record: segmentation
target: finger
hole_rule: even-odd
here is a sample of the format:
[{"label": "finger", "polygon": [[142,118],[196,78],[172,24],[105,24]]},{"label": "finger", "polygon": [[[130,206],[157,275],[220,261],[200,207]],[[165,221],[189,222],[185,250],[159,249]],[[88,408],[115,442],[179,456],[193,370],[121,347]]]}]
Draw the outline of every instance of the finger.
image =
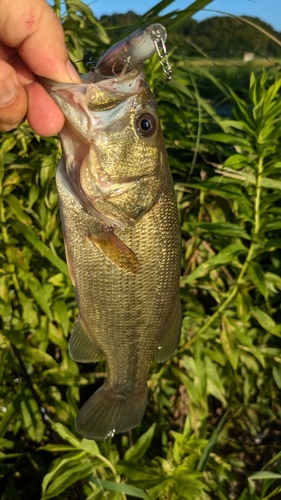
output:
[{"label": "finger", "polygon": [[0,131],[6,131],[11,130],[20,124],[24,118],[27,111],[28,102],[26,93],[23,86],[21,84],[17,74],[11,66],[4,61],[0,61]]},{"label": "finger", "polygon": [[33,73],[56,81],[67,82],[79,82],[80,80],[78,75],[68,62],[68,56],[64,41],[64,35],[62,27],[53,10],[45,0],[24,0],[0,0],[0,37],[3,43],[10,47],[17,49],[21,57]]},{"label": "finger", "polygon": [[38,82],[35,82],[25,87],[28,95],[28,102],[29,102],[27,114],[27,118],[31,127],[40,135],[45,136],[50,136],[54,135],[60,131],[64,124],[64,116],[58,107],[50,96]]}]

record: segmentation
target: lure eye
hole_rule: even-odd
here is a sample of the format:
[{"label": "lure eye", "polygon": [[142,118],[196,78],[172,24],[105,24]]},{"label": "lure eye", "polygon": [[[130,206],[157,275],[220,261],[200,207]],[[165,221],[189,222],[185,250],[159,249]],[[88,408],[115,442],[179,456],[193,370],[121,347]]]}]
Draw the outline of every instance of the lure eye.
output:
[{"label": "lure eye", "polygon": [[155,131],[156,127],[156,123],[155,119],[152,115],[148,114],[142,114],[137,118],[136,123],[137,132],[142,136],[145,137],[149,137],[153,135]]}]

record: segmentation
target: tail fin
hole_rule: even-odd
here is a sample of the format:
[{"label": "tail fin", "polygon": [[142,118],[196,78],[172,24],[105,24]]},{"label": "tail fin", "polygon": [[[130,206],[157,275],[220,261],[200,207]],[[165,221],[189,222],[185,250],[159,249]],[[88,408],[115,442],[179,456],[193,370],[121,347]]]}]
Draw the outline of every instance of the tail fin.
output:
[{"label": "tail fin", "polygon": [[78,433],[89,439],[102,440],[112,436],[117,433],[124,432],[138,425],[142,418],[146,407],[148,388],[144,386],[143,391],[136,394],[130,392],[127,396],[117,392],[113,389],[108,387],[105,383],[102,387],[97,390],[82,407],[79,412],[76,421],[76,429]]}]

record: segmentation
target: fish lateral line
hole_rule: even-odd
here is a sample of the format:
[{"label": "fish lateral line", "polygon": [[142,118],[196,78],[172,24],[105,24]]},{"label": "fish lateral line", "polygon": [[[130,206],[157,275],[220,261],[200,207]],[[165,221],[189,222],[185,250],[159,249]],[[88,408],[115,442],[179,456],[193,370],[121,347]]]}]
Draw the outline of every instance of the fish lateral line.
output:
[{"label": "fish lateral line", "polygon": [[95,235],[89,234],[88,239],[93,243],[95,247],[99,249],[105,256],[108,259],[116,266],[120,269],[129,272],[133,274],[139,274],[140,270],[139,262],[136,256],[132,250],[121,240],[117,237],[112,228],[104,228],[99,235]]}]

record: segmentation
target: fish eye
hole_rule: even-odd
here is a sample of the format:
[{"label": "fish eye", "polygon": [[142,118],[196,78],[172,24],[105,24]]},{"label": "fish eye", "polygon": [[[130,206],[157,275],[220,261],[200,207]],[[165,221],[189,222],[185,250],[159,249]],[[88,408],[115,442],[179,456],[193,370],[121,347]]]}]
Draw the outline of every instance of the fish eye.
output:
[{"label": "fish eye", "polygon": [[151,115],[147,113],[144,113],[139,116],[136,121],[136,125],[137,131],[140,135],[144,137],[148,137],[152,136],[155,131],[156,127],[156,122],[155,118]]}]

